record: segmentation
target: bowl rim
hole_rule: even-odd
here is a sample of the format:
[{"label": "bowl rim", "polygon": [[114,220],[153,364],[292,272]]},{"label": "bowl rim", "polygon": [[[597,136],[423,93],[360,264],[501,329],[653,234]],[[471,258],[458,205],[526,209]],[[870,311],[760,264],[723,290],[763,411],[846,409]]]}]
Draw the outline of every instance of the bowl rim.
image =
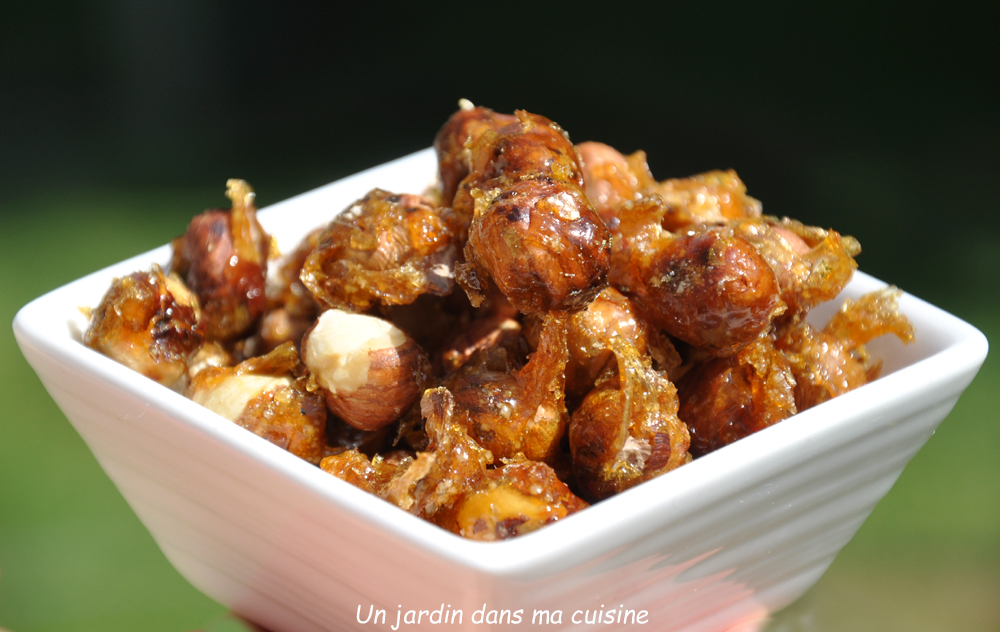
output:
[{"label": "bowl rim", "polygon": [[[637,538],[668,527],[674,520],[733,493],[732,480],[763,482],[783,465],[782,455],[796,451],[799,459],[822,453],[829,442],[845,441],[853,433],[862,433],[865,420],[902,406],[921,391],[954,389],[950,384],[965,377],[970,381],[986,357],[989,345],[984,335],[970,324],[904,291],[899,307],[916,325],[918,337],[929,336],[934,351],[887,373],[874,382],[808,410],[659,477],[635,487],[537,531],[509,540],[497,542],[470,541],[410,514],[327,473],[231,423],[173,391],[92,350],[80,342],[79,316],[69,314],[99,287],[106,289],[112,278],[169,262],[170,246],[166,244],[91,273],[38,297],[20,309],[13,322],[15,337],[26,357],[38,353],[60,363],[66,371],[83,373],[123,393],[144,400],[204,436],[243,453],[380,531],[383,536],[402,542],[470,570],[504,577],[557,572],[571,562],[577,567],[582,557],[595,561]],[[348,199],[335,210],[345,209],[384,174],[427,169],[434,152],[429,148],[260,209],[261,222],[269,232],[281,215],[331,199]],[[843,295],[854,296],[887,285],[859,270]],[[302,221],[297,227],[282,233],[305,235]]]}]

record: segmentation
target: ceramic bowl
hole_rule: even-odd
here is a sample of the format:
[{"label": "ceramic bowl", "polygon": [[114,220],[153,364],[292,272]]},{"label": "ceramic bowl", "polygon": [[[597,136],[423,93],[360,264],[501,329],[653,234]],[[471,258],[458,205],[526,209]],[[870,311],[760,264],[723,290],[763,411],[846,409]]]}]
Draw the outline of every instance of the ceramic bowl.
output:
[{"label": "ceramic bowl", "polygon": [[[39,298],[20,310],[13,324],[19,346],[47,389],[176,569],[209,597],[277,632],[363,629],[448,630],[529,629],[559,630],[595,622],[598,629],[715,630],[750,629],[804,593],[820,577],[946,415],[977,372],[988,350],[984,336],[970,325],[911,295],[901,297],[901,309],[915,324],[916,342],[906,347],[890,336],[869,346],[886,363],[882,378],[538,531],[509,541],[486,543],[463,540],[339,480],[81,344],[86,324],[78,308],[97,304],[113,278],[170,261],[166,245],[90,275]],[[399,192],[420,192],[434,179],[434,153],[426,150],[274,205],[260,213],[261,222],[287,252],[306,234],[375,186]],[[859,272],[843,294],[852,298],[885,284]],[[836,301],[813,312],[821,324],[835,308]]]}]

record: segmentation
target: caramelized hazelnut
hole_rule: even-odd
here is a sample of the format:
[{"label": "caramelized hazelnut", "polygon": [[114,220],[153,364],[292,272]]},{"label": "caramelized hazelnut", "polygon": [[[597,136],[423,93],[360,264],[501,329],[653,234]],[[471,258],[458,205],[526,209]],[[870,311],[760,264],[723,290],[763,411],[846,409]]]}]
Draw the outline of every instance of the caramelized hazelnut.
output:
[{"label": "caramelized hazelnut", "polygon": [[308,391],[305,380],[295,377],[302,370],[293,344],[287,343],[264,356],[249,359],[233,367],[206,367],[193,376],[186,392],[190,399],[276,445],[308,461],[318,464],[324,453],[324,438],[327,414],[321,397]]},{"label": "caramelized hazelnut", "polygon": [[115,280],[97,308],[93,310],[90,324],[84,336],[84,343],[115,360],[166,386],[174,385],[186,373],[188,359],[202,344],[204,336],[197,320],[198,305],[180,283],[164,275],[159,267],[154,265],[150,272],[138,272]]},{"label": "caramelized hazelnut", "polygon": [[552,311],[571,311],[585,306],[606,286],[610,257],[610,234],[580,188],[562,181],[539,179],[518,182],[496,197],[472,224],[465,252],[472,269],[465,269],[458,282],[481,288],[483,276],[491,278],[514,307],[525,313],[546,313]]},{"label": "caramelized hazelnut", "polygon": [[403,331],[388,321],[372,316],[332,309],[324,312],[303,339],[301,352],[302,360],[323,392],[329,410],[354,427],[363,430],[377,430],[395,421],[419,399],[429,374],[429,362],[423,350]]},{"label": "caramelized hazelnut", "polygon": [[451,205],[460,182],[469,174],[470,164],[470,156],[469,149],[486,130],[496,130],[516,120],[512,115],[499,114],[485,107],[477,107],[465,99],[460,102],[460,109],[449,118],[436,135],[434,145],[438,159],[438,168],[441,185],[441,204],[446,207]]},{"label": "caramelized hazelnut", "polygon": [[193,218],[183,236],[174,241],[172,270],[180,275],[197,296],[202,307],[202,321],[209,338],[230,341],[249,332],[266,308],[265,285],[266,265],[270,242],[257,221],[253,190],[243,180],[229,180],[227,194],[233,202],[231,211],[209,210]]},{"label": "caramelized hazelnut", "polygon": [[730,355],[751,342],[770,327],[774,318],[787,308],[781,300],[774,272],[767,262],[747,240],[724,227],[677,237],[654,255],[648,269],[648,276],[637,292],[652,323],[663,328],[672,335],[698,347],[703,347],[718,356]]}]

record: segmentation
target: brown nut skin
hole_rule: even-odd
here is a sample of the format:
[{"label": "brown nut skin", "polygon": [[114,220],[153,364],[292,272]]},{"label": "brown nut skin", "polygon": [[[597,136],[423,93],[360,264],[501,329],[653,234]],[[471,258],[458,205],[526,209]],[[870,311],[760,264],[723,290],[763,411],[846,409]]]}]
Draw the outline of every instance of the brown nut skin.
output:
[{"label": "brown nut skin", "polygon": [[267,260],[270,241],[256,220],[253,191],[243,180],[229,180],[227,194],[233,202],[232,210],[211,210],[194,217],[183,236],[173,241],[174,251],[171,269],[182,277],[188,286],[196,295],[202,307],[202,322],[209,340],[231,341],[249,332],[266,308],[265,283]]},{"label": "brown nut skin", "polygon": [[469,148],[487,130],[496,130],[517,120],[513,115],[499,114],[488,108],[473,106],[470,102],[463,100],[460,104],[460,109],[454,113],[442,127],[436,136],[434,146],[438,159],[438,168],[441,185],[441,204],[446,207],[451,205],[460,182],[468,175],[470,164]]},{"label": "brown nut skin", "polygon": [[701,456],[781,421],[797,412],[795,392],[796,382],[792,368],[782,353],[775,348],[772,336],[765,334],[732,356],[711,359],[695,367],[679,381],[680,416],[690,428],[692,455]]},{"label": "brown nut skin", "polygon": [[[208,336],[213,339],[229,340],[247,332],[266,308],[266,299],[264,293],[264,271],[258,263],[237,258],[232,244],[229,214],[224,211],[208,211],[193,218],[182,240],[181,251],[190,254],[190,265],[186,267],[185,279],[203,304],[203,320]],[[235,259],[236,265],[230,263]]]},{"label": "brown nut skin", "polygon": [[596,384],[573,413],[568,430],[568,444],[571,452],[574,477],[580,492],[588,499],[602,499],[690,462],[688,451],[690,440],[688,429],[678,416],[678,401],[676,389],[663,373],[653,369],[649,358],[629,339],[622,336],[613,336],[608,344],[616,360],[598,379]]},{"label": "brown nut skin", "polygon": [[606,286],[611,254],[610,234],[580,188],[567,182],[542,178],[518,182],[496,197],[471,225],[466,251],[469,266],[460,266],[458,281],[471,293],[481,292],[486,275],[492,279],[514,307],[522,312],[543,314],[552,311],[571,311],[584,307]]},{"label": "brown nut skin", "polygon": [[768,263],[746,239],[732,233],[725,226],[675,238],[652,257],[644,284],[637,289],[637,294],[653,325],[664,328],[668,333],[694,346],[703,348],[717,356],[731,355],[754,340],[771,326],[772,320],[785,310],[774,273]]},{"label": "brown nut skin", "polygon": [[[391,329],[392,342],[373,342],[364,333],[346,343],[330,343],[317,339],[328,335],[328,318],[348,313],[337,310],[327,310],[302,339],[301,357],[325,397],[327,408],[346,423],[360,430],[371,431],[385,427],[400,418],[420,397],[430,380],[430,364],[426,354],[412,338],[387,322],[372,316],[347,314],[349,318],[379,321]],[[322,367],[332,360],[340,370],[352,373],[347,382],[333,376],[334,371]]]},{"label": "brown nut skin", "polygon": [[411,338],[404,346],[387,349],[382,349],[369,352],[369,381],[352,394],[341,395],[326,391],[325,396],[328,409],[349,424],[361,430],[377,430],[395,421],[420,397],[420,391],[416,381],[412,379],[416,367],[427,363],[426,358]]},{"label": "brown nut skin", "polygon": [[881,362],[870,357],[864,345],[881,335],[894,334],[906,345],[914,340],[914,328],[909,319],[898,311],[898,301],[901,291],[893,285],[864,295],[855,301],[848,299],[822,330],[814,329],[804,318],[781,327],[775,346],[783,352],[789,363],[796,380],[795,395],[798,410],[802,411],[861,386],[877,378],[881,371]]},{"label": "brown nut skin", "polygon": [[498,130],[486,130],[470,148],[470,180],[476,188],[487,189],[513,183],[525,178],[546,177],[573,183],[580,188],[584,187],[583,170],[579,154],[563,129],[553,121],[543,116],[518,110],[515,114],[516,121]]},{"label": "brown nut skin", "polygon": [[626,157],[615,149],[603,143],[588,141],[576,145],[583,165],[583,175],[587,195],[605,222],[610,224],[615,218],[615,209],[626,202],[638,200],[651,192],[657,184],[649,170],[645,153],[640,151]]},{"label": "brown nut skin", "polygon": [[546,178],[568,182],[582,189],[584,184],[579,156],[564,130],[557,124],[546,117],[518,110],[514,116],[514,121],[498,129],[486,128],[468,144],[469,172],[459,185],[452,202],[455,213],[471,222],[479,205],[478,199],[485,195],[491,197],[520,181],[537,178]]},{"label": "brown nut skin", "polygon": [[434,206],[426,197],[410,194],[398,194],[375,188],[352,204],[341,214],[331,220],[318,236],[316,248],[305,258],[299,278],[321,306],[344,308],[359,312],[368,310],[374,305],[400,305],[412,303],[423,294],[449,295],[453,288],[454,265],[460,251],[459,234],[464,230],[449,208]]}]

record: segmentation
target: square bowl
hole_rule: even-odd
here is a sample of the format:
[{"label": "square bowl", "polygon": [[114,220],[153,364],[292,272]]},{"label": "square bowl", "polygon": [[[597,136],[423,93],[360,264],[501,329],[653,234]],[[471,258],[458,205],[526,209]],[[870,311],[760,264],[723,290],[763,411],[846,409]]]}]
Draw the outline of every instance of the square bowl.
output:
[{"label": "square bowl", "polygon": [[[713,630],[752,629],[814,584],[956,402],[985,360],[986,338],[971,325],[906,293],[899,306],[915,325],[916,342],[907,346],[888,336],[868,345],[885,363],[881,378],[533,533],[507,541],[486,543],[464,540],[346,483],[81,344],[86,322],[80,307],[96,306],[114,278],[170,261],[167,245],[81,278],[22,307],[13,324],[17,342],[41,381],[173,565],[198,589],[240,614],[278,632],[389,628],[473,630],[539,627],[556,630],[599,621],[605,629]],[[435,179],[436,159],[430,148],[274,205],[259,212],[261,223],[287,252],[306,234],[376,186],[398,192],[420,192]],[[859,271],[840,298],[814,310],[810,317],[824,323],[845,297],[855,298],[886,284]]]}]

